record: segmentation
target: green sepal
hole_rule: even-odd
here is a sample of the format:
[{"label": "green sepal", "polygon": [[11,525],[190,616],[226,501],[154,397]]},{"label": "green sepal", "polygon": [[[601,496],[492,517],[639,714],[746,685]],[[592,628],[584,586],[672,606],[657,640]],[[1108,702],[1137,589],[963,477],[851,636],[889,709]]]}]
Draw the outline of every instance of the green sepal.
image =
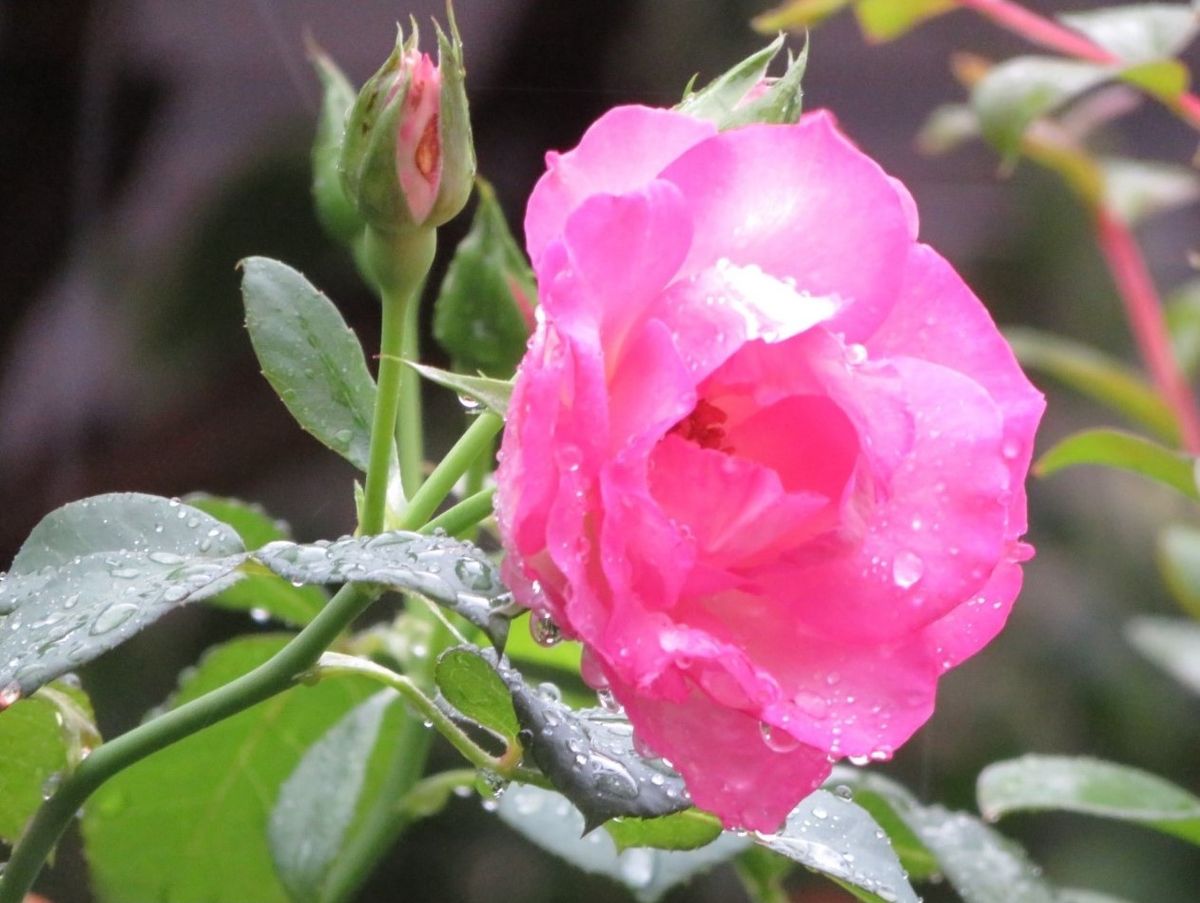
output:
[{"label": "green sepal", "polygon": [[311,155],[312,173],[312,192],[318,220],[332,239],[349,244],[363,231],[364,222],[345,192],[339,170],[348,114],[355,101],[355,93],[349,81],[332,59],[314,43],[310,43],[310,59],[322,84],[322,101]]},{"label": "green sepal", "polygon": [[476,172],[476,162],[465,83],[465,68],[463,60],[463,47],[452,8],[448,3],[447,12],[450,31],[449,37],[435,20],[439,51],[438,64],[441,75],[441,88],[439,112],[439,135],[442,158],[442,170],[438,196],[425,225],[439,226],[456,216],[465,206],[474,187]]},{"label": "green sepal", "polygon": [[758,123],[793,123],[799,118],[801,103],[801,81],[807,60],[807,45],[798,57],[789,59],[787,73],[772,84],[761,96],[747,100],[748,95],[766,78],[767,69],[784,44],[784,35],[778,35],[772,43],[741,61],[697,91],[688,90],[676,110],[714,123],[722,130]]}]

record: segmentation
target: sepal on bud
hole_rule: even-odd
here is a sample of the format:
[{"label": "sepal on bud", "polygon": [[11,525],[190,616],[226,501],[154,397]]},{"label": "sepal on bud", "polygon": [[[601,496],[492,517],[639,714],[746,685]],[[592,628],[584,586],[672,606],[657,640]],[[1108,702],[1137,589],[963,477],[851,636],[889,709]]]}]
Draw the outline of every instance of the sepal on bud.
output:
[{"label": "sepal on bud", "polygon": [[340,69],[324,51],[310,40],[308,53],[322,85],[322,100],[311,157],[313,179],[312,192],[318,219],[329,235],[338,242],[351,243],[362,231],[365,224],[345,192],[339,170],[347,116],[355,100],[355,93],[352,86]]},{"label": "sepal on bud", "polygon": [[748,57],[698,91],[688,88],[682,101],[674,109],[714,122],[722,131],[755,123],[792,124],[799,120],[802,108],[802,80],[806,67],[808,51],[807,43],[798,56],[793,57],[789,51],[787,68],[783,76],[771,79],[766,76],[767,69],[784,44],[784,35],[779,35],[770,45]]},{"label": "sepal on bud", "polygon": [[407,42],[399,30],[395,47],[379,71],[363,86],[349,113],[340,163],[342,186],[369,227],[385,234],[438,227],[462,210],[469,195],[474,178],[475,160],[465,91],[461,41],[451,16],[451,38],[438,27],[439,57],[437,65],[419,49],[419,38],[415,22]]}]

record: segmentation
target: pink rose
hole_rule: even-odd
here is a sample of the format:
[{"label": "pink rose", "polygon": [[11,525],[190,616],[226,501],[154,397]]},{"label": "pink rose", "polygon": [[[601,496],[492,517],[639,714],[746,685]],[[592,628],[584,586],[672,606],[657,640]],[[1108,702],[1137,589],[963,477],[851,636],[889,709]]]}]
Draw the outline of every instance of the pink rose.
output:
[{"label": "pink rose", "polygon": [[509,579],[519,599],[586,645],[588,664],[624,706],[642,745],[675,764],[697,803],[731,826],[771,830],[841,759],[885,759],[932,715],[937,677],[983,647],[1001,629],[1020,587],[1027,546],[1025,478],[1044,398],[1028,383],[984,307],[943,258],[917,241],[917,210],[906,189],[845,139],[828,113],[812,113],[793,126],[753,126],[720,133],[710,124],[670,110],[623,106],[604,115],[568,154],[553,154],[528,204],[525,234],[540,286],[539,323],[518,374],[503,447],[497,504]]}]

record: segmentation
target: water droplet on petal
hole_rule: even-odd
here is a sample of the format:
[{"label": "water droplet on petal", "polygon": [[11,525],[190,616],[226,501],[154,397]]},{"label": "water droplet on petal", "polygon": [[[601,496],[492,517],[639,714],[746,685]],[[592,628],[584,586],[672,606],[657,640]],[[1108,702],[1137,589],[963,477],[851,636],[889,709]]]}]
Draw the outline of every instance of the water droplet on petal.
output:
[{"label": "water droplet on petal", "polygon": [[780,753],[792,752],[799,747],[800,741],[783,728],[762,721],[759,727],[764,744],[772,751]]},{"label": "water droplet on petal", "polygon": [[908,589],[917,583],[924,574],[924,563],[920,557],[910,551],[900,551],[894,558],[892,571],[894,584],[901,589]]},{"label": "water droplet on petal", "polygon": [[538,645],[545,647],[554,646],[562,640],[561,630],[549,614],[536,612],[531,615],[529,624],[531,636]]},{"label": "water droplet on petal", "polygon": [[868,352],[865,346],[861,344],[856,343],[846,346],[845,352],[847,362],[853,365],[859,365],[865,363],[868,357]]}]

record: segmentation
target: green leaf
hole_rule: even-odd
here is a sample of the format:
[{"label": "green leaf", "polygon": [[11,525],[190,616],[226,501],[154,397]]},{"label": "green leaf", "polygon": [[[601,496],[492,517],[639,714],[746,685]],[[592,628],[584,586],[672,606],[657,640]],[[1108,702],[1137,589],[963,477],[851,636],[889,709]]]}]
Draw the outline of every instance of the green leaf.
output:
[{"label": "green leaf", "polygon": [[495,733],[511,746],[515,743],[520,729],[507,688],[491,665],[468,648],[452,648],[443,653],[437,661],[435,676],[437,684],[444,698],[463,715]]},{"label": "green leaf", "polygon": [[370,434],[376,391],[360,343],[332,303],[295,270],[278,261],[253,256],[242,261],[242,290],[246,313],[246,325],[264,375],[301,426],[313,436],[365,472],[368,463]]},{"label": "green leaf", "polygon": [[1021,847],[970,814],[949,811],[939,806],[922,807],[916,806],[903,811],[903,818],[936,857],[943,874],[965,903],[1056,903],[1056,894],[1041,876],[1041,870],[1031,861]]},{"label": "green leaf", "polygon": [[1146,161],[1117,158],[1109,158],[1101,161],[1105,185],[1105,206],[1127,224],[1134,225],[1153,215],[1186,206],[1200,199],[1200,173],[1189,167]]},{"label": "green leaf", "polygon": [[[357,704],[378,688],[367,680],[347,679],[294,688],[167,747],[111,778],[89,799],[82,822],[86,850],[98,898],[106,903],[143,903],[152,899],[181,903],[291,903],[276,874],[267,840],[267,822],[286,778],[294,772],[306,750]],[[263,635],[240,638],[207,653],[171,703],[174,708],[228,683],[269,659],[286,643],[288,637]]]},{"label": "green leaf", "polygon": [[1121,414],[1132,422],[1152,431],[1163,440],[1174,444],[1178,439],[1178,429],[1173,412],[1152,387],[1136,372],[1095,349],[1073,340],[1026,328],[1005,329],[1005,335],[1023,366],[1044,371],[1076,391]]},{"label": "green leaf", "polygon": [[1194,375],[1200,367],[1200,280],[1192,280],[1177,288],[1168,299],[1166,315],[1176,359],[1184,372],[1189,375]]},{"label": "green leaf", "polygon": [[1194,500],[1200,500],[1196,484],[1194,459],[1136,435],[1111,429],[1095,429],[1072,434],[1042,455],[1033,469],[1041,476],[1048,476],[1065,468],[1080,465],[1098,465],[1140,474],[1175,490]]},{"label": "green leaf", "polygon": [[382,690],[352,709],[307,750],[297,767],[283,783],[268,822],[268,842],[277,873],[293,903],[319,903],[326,899],[326,883],[352,829],[354,817],[362,801],[372,795],[366,793],[369,765],[387,715],[400,696],[393,690]]},{"label": "green leaf", "polygon": [[634,748],[632,727],[624,716],[601,709],[571,710],[553,685],[528,686],[520,674],[489,651],[480,654],[492,665],[508,688],[522,730],[519,735],[528,755],[554,786],[585,815],[588,831],[615,817],[653,818],[690,808],[690,798],[681,778],[661,760],[645,760]]},{"label": "green leaf", "polygon": [[514,613],[512,596],[501,582],[497,568],[484,553],[472,544],[444,537],[401,532],[390,532],[368,537],[347,537],[335,542],[323,541],[307,545],[282,542],[271,543],[254,553],[258,561],[288,581],[315,584],[368,583],[397,591],[417,593],[461,616],[484,631],[498,648],[503,648],[510,619]]},{"label": "green leaf", "polygon": [[533,311],[537,301],[535,283],[530,266],[510,233],[506,219],[489,184],[480,178],[477,182],[478,202],[470,230],[460,243],[446,273],[434,306],[433,330],[435,338],[451,357],[455,370],[470,373],[480,372],[496,378],[510,378],[524,353],[533,320]]},{"label": "green leaf", "polygon": [[[308,586],[296,587],[272,573],[258,573],[247,567],[243,580],[207,601],[213,605],[250,612],[257,621],[273,617],[288,625],[304,626],[327,604],[328,596],[320,587]],[[270,517],[260,506],[229,498],[220,498],[204,494],[192,494],[185,501],[235,529],[248,550],[255,550],[270,542],[292,538],[287,525]]]},{"label": "green leaf", "polygon": [[882,903],[916,903],[917,897],[908,881],[897,855],[874,819],[862,807],[821,789],[811,794],[789,815],[783,828],[776,834],[755,834],[756,842],[803,865],[810,870],[828,876],[852,892],[858,899]]},{"label": "green leaf", "polygon": [[957,3],[952,0],[858,0],[854,8],[862,30],[870,40],[882,42],[898,38],[922,22],[957,8]]},{"label": "green leaf", "polygon": [[763,13],[753,19],[752,26],[761,33],[772,34],[776,32],[789,30],[800,31],[817,24],[851,4],[852,0],[789,0],[778,7]]},{"label": "green leaf", "polygon": [[1183,525],[1172,525],[1161,531],[1157,538],[1157,549],[1159,566],[1169,588],[1182,608],[1196,618],[1200,620],[1200,529]]},{"label": "green leaf", "polygon": [[1065,811],[1136,823],[1200,845],[1200,799],[1163,779],[1138,769],[1089,758],[1029,755],[1017,759],[996,763],[985,768],[978,778],[977,793],[980,809],[988,819],[996,819],[1018,811]]},{"label": "green leaf", "polygon": [[694,850],[713,842],[723,833],[719,819],[709,813],[694,808],[655,818],[614,818],[605,823],[604,828],[613,837],[619,851],[636,847],[648,847],[667,850]]},{"label": "green leaf", "polygon": [[33,696],[10,705],[0,718],[0,819],[0,841],[12,844],[19,838],[25,825],[41,805],[45,795],[100,742],[89,698],[82,690],[65,682],[57,682],[42,688]]},{"label": "green leaf", "polygon": [[452,390],[462,397],[472,399],[503,417],[507,415],[507,409],[512,393],[513,385],[511,381],[451,372],[409,361],[405,362],[423,377],[436,384]]},{"label": "green leaf", "polygon": [[725,832],[712,843],[692,851],[670,851],[641,848],[627,849],[620,853],[611,835],[604,831],[594,831],[584,836],[585,819],[582,813],[560,794],[532,786],[513,784],[499,799],[497,814],[507,824],[532,842],[588,873],[605,875],[623,884],[642,903],[654,903],[674,887],[738,854],[749,846],[749,839]]},{"label": "green leaf", "polygon": [[933,878],[939,874],[937,861],[904,820],[900,812],[917,804],[915,798],[896,782],[875,773],[845,766],[836,766],[823,788],[842,798],[852,797],[854,802],[868,812],[885,832],[910,879],[921,880]]},{"label": "green leaf", "polygon": [[1138,63],[1169,58],[1180,54],[1195,37],[1200,23],[1196,11],[1187,4],[1175,3],[1140,3],[1135,5],[1119,6],[1062,14],[1058,17],[1063,23],[1087,36],[1091,41],[1125,62]]},{"label": "green leaf", "polygon": [[0,692],[26,695],[54,678],[78,668],[121,643],[181,605],[213,595],[239,579],[238,566],[244,558],[242,543],[232,529],[200,511],[175,500],[122,492],[66,504],[45,517],[32,532],[14,559],[11,572],[0,583]]},{"label": "green leaf", "polygon": [[1112,67],[1054,57],[1036,56],[1020,56],[1002,63],[992,68],[973,88],[971,102],[979,118],[982,134],[1007,158],[1014,158],[1020,150],[1021,139],[1027,128],[1035,119],[1056,109],[1074,97],[1114,77]]},{"label": "green leaf", "polygon": [[1146,616],[1133,619],[1126,627],[1126,636],[1134,647],[1144,656],[1192,691],[1200,694],[1200,624],[1179,619]]},{"label": "green leaf", "polygon": [[1138,88],[1170,105],[1180,97],[1190,86],[1190,74],[1183,64],[1175,60],[1162,60],[1140,64],[1120,70],[1117,74],[1121,80]]}]

